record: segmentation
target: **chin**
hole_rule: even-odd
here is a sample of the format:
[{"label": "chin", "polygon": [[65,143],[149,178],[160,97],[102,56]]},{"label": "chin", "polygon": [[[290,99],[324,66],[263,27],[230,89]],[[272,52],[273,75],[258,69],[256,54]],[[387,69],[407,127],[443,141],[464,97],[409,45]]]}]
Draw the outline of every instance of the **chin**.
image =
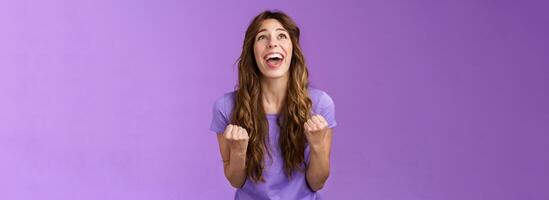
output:
[{"label": "chin", "polygon": [[267,73],[269,74],[264,74],[264,77],[270,79],[276,79],[283,78],[285,75],[285,73]]},{"label": "chin", "polygon": [[289,70],[281,70],[283,69],[275,70],[265,69],[265,71],[262,71],[263,76],[266,78],[273,79],[277,79],[282,78],[287,75],[288,75]]}]

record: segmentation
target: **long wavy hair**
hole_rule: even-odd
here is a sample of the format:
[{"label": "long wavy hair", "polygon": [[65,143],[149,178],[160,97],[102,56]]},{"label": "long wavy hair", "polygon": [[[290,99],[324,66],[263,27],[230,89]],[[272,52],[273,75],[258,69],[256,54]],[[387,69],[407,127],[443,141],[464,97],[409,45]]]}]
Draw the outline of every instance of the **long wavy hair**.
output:
[{"label": "long wavy hair", "polygon": [[246,129],[249,135],[249,140],[246,158],[246,170],[248,177],[255,181],[264,181],[262,173],[265,166],[264,158],[266,154],[271,157],[268,145],[269,140],[268,123],[262,101],[262,91],[260,81],[262,76],[254,56],[254,48],[255,38],[262,22],[267,19],[276,19],[288,32],[293,46],[292,57],[288,72],[289,76],[286,94],[282,107],[277,120],[277,124],[280,128],[279,143],[284,162],[284,172],[290,178],[294,170],[304,172],[304,155],[306,143],[303,125],[309,117],[312,103],[308,93],[308,72],[299,42],[300,30],[292,19],[284,13],[279,11],[264,11],[254,18],[246,30],[242,51],[238,61],[238,83],[236,87],[236,93],[234,109],[231,116],[231,122]]}]

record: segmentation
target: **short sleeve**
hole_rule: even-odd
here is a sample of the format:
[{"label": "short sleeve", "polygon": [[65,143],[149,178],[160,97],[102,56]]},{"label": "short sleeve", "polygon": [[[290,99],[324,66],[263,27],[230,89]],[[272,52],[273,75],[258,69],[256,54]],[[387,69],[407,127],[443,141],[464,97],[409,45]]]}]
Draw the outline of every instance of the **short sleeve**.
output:
[{"label": "short sleeve", "polygon": [[212,119],[211,121],[210,130],[216,133],[223,133],[225,129],[229,122],[229,118],[225,112],[226,108],[226,100],[225,96],[223,96],[215,101],[212,112]]},{"label": "short sleeve", "polygon": [[319,99],[318,106],[318,114],[322,115],[326,120],[328,124],[328,128],[332,128],[336,126],[337,124],[335,116],[335,107],[334,103],[332,99],[327,93],[323,92]]}]

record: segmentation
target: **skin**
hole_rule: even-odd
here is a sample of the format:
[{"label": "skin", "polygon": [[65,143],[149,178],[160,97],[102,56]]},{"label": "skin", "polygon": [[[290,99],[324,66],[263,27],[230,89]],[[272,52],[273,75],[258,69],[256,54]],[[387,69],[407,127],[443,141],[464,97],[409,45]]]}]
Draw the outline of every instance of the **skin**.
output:
[{"label": "skin", "polygon": [[[262,74],[261,85],[263,93],[262,100],[266,114],[275,114],[279,113],[281,107],[285,96],[289,74],[288,70],[290,65],[293,47],[289,34],[277,20],[273,19],[267,19],[262,22],[260,29],[255,39],[254,50],[255,59]],[[324,118],[320,115],[313,115],[304,125],[305,135],[310,147],[310,158],[306,170],[306,178],[310,188],[314,191],[320,190],[323,186],[329,175],[330,167],[330,155],[332,139],[332,129],[328,128],[328,124]],[[246,153],[249,139],[247,131],[243,128],[235,125],[229,124],[223,133],[219,133],[217,137],[224,166],[224,174],[234,188],[241,188],[245,182],[246,178]],[[283,63],[280,67],[273,69],[268,67],[266,59],[264,58],[267,54],[273,52],[281,53],[284,57]]]}]

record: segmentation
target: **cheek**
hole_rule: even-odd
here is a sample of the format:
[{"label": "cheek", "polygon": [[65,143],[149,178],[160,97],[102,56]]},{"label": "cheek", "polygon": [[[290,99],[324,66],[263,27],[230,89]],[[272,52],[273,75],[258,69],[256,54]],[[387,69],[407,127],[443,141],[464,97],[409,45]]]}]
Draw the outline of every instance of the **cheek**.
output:
[{"label": "cheek", "polygon": [[284,49],[285,49],[288,54],[291,53],[292,53],[293,49],[292,43],[290,41],[286,41],[288,42],[285,42],[282,44]]},{"label": "cheek", "polygon": [[288,61],[286,62],[290,62],[293,54],[293,47],[291,43],[290,43],[286,45],[285,48],[287,53],[287,57],[291,59],[286,60]]},{"label": "cheek", "polygon": [[256,60],[256,62],[259,62],[260,61],[261,49],[255,46],[254,47],[254,56]]}]

